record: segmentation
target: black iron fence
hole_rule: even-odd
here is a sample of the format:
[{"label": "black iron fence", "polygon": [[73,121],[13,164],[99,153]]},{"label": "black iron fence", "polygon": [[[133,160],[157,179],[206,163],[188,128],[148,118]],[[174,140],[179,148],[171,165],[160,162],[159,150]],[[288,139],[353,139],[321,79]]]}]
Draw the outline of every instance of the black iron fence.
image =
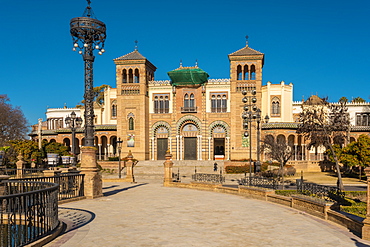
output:
[{"label": "black iron fence", "polygon": [[84,174],[70,174],[66,173],[68,174],[62,174],[58,176],[50,177],[37,177],[17,179],[19,181],[35,181],[42,182],[55,183],[59,185],[59,187],[58,200],[61,201],[74,198],[84,197]]},{"label": "black iron fence", "polygon": [[23,169],[9,168],[0,168],[0,175],[8,175],[12,177],[16,177],[18,173],[22,175],[22,177],[38,177],[43,176],[43,171],[48,169],[46,168],[27,168]]},{"label": "black iron fence", "polygon": [[302,179],[297,179],[296,181],[297,187],[297,191],[301,194],[318,197],[319,198],[331,201],[342,202],[340,201],[344,200],[345,193],[338,188],[339,187],[321,185],[313,183],[307,183],[302,181]]},{"label": "black iron fence", "polygon": [[195,174],[192,175],[192,180],[198,182],[212,183],[217,184],[221,184],[225,182],[225,178],[222,174],[222,170],[221,169],[219,174],[215,174],[197,173],[196,167],[195,170]]},{"label": "black iron fence", "polygon": [[57,227],[59,223],[58,218],[58,189],[59,185],[55,183],[43,182],[9,180],[0,184],[0,246],[8,247],[23,246],[47,235]]},{"label": "black iron fence", "polygon": [[277,179],[264,177],[254,176],[252,177],[245,177],[243,178],[238,180],[239,185],[250,186],[266,188],[275,189],[275,190],[278,189],[278,185],[279,183]]}]

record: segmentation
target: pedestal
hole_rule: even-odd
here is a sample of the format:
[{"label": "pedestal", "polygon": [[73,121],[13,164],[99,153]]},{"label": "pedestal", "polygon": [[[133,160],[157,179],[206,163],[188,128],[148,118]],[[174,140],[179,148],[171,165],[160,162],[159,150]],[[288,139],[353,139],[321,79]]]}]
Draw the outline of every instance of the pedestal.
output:
[{"label": "pedestal", "polygon": [[166,162],[165,160],[164,164],[164,186],[165,186],[172,182],[173,178],[173,163],[171,159],[172,158],[172,154],[171,154],[168,149],[165,155]]},{"label": "pedestal", "polygon": [[364,170],[367,177],[367,211],[365,220],[363,221],[362,234],[362,239],[369,240],[370,240],[370,167],[368,167]]},{"label": "pedestal", "polygon": [[133,159],[133,156],[130,150],[129,153],[127,157],[126,156],[127,160],[125,163],[126,169],[126,177],[123,181],[127,182],[136,183],[135,180],[133,170],[133,168],[136,164]]},{"label": "pedestal", "polygon": [[102,189],[102,178],[100,174],[98,173],[96,157],[96,147],[84,146],[82,147],[81,148],[81,174],[85,174],[84,181],[84,191],[86,198],[91,199],[103,196]]}]

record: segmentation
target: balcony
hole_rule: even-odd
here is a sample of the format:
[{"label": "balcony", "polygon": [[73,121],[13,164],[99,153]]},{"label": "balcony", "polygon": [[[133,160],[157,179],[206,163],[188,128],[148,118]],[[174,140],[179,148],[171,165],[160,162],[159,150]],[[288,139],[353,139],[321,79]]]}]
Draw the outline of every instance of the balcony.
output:
[{"label": "balcony", "polygon": [[181,107],[181,112],[184,113],[196,113],[197,111],[197,107]]}]

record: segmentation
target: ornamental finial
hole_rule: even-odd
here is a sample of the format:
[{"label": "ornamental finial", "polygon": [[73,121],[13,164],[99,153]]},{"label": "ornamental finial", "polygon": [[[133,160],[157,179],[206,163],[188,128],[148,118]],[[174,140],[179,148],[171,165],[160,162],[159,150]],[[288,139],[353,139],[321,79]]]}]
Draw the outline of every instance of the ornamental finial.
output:
[{"label": "ornamental finial", "polygon": [[249,40],[248,42],[249,36],[247,35],[245,36],[246,40],[246,46],[250,45],[249,44]]},{"label": "ornamental finial", "polygon": [[138,49],[138,40],[133,41],[135,42],[135,51],[139,50]]}]

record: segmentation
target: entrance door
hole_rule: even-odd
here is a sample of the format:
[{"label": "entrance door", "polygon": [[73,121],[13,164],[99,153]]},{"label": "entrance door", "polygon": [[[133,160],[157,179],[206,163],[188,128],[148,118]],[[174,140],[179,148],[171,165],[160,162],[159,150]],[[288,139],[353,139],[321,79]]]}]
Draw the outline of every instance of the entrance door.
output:
[{"label": "entrance door", "polygon": [[184,159],[187,160],[196,160],[197,158],[197,151],[196,153],[197,147],[197,138],[195,137],[185,137],[184,140]]},{"label": "entrance door", "polygon": [[165,155],[168,148],[168,139],[166,138],[158,138],[157,141],[157,160],[165,160]]},{"label": "entrance door", "polygon": [[225,151],[225,139],[223,138],[214,138],[214,156],[216,160],[219,159],[224,159]]}]

